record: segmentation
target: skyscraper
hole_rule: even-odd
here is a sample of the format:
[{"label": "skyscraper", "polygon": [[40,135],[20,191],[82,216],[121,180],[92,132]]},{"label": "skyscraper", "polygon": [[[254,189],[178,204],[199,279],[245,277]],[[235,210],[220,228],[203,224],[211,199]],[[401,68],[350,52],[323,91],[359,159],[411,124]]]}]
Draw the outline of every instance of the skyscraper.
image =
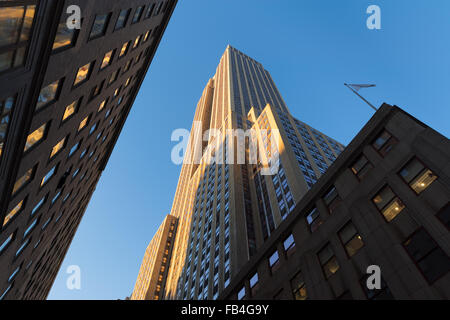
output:
[{"label": "skyscraper", "polygon": [[[69,0],[27,0],[23,1],[0,1],[0,263],[0,299],[42,299],[46,298],[95,188],[106,165],[151,62],[176,4],[177,0]],[[81,24],[79,29],[68,28],[76,17],[72,15],[78,6],[81,15],[78,20]]]},{"label": "skyscraper", "polygon": [[[297,203],[331,164],[343,149],[341,144],[293,117],[270,75],[261,64],[229,45],[221,59],[215,75],[207,83],[196,109],[188,150],[189,154],[195,157],[200,149],[200,161],[190,161],[186,158],[182,167],[171,214],[179,219],[177,234],[165,290],[165,299],[216,299],[229,284],[231,279],[289,214]],[[260,158],[255,163],[251,162],[248,148],[244,151],[245,163],[229,161],[223,163],[217,159],[235,159],[236,137],[224,133],[234,129],[253,130],[255,138],[265,151],[262,156],[266,161]],[[263,175],[261,171],[270,160],[276,162],[277,170],[270,175]],[[278,148],[273,150],[270,141],[275,132],[279,132]],[[219,136],[207,133],[211,128],[223,133]],[[195,138],[200,131],[200,136],[207,135],[200,140]]]},{"label": "skyscraper", "polygon": [[159,300],[164,291],[165,283],[166,282],[171,253],[175,237],[177,224],[177,218],[167,215],[163,222],[152,239],[147,248],[141,265],[139,273],[133,292],[131,296],[131,300]]}]

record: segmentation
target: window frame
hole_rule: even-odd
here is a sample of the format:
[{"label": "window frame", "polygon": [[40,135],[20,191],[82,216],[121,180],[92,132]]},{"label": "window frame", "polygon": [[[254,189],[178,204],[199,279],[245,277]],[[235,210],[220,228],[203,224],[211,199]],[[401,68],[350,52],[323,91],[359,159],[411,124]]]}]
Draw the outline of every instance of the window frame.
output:
[{"label": "window frame", "polygon": [[[391,187],[389,184],[385,184],[380,188],[378,190],[371,199],[371,203],[374,205],[376,210],[381,214],[384,220],[388,223],[389,223],[395,219],[406,207],[406,205],[403,201]],[[394,218],[392,218],[389,222],[383,212],[383,210],[387,208],[394,200],[396,197],[403,206],[402,210],[399,211]],[[378,206],[377,206],[374,200],[386,187],[390,189],[394,196],[394,197],[389,200],[380,210]]]},{"label": "window frame", "polygon": [[[439,177],[435,172],[430,169],[423,161],[416,156],[414,156],[408,160],[401,168],[397,173],[397,174],[404,183],[418,196],[432,185],[434,181],[436,181]],[[413,181],[417,179],[420,175],[424,173],[428,169],[436,178],[424,189],[420,192],[419,193],[415,190],[413,189],[411,185]],[[408,183],[405,179],[401,174],[402,171],[414,160],[418,161],[423,167],[423,169],[417,173]]]},{"label": "window frame", "polygon": [[[97,14],[94,17],[93,21],[89,30],[90,30],[89,34],[88,35],[88,42],[91,41],[98,39],[106,35],[109,24],[111,19],[112,14],[110,11],[109,13]],[[91,36],[94,25],[95,25],[96,19],[99,16],[104,16],[102,15],[106,15],[106,17],[103,30],[102,33],[94,36]]]}]

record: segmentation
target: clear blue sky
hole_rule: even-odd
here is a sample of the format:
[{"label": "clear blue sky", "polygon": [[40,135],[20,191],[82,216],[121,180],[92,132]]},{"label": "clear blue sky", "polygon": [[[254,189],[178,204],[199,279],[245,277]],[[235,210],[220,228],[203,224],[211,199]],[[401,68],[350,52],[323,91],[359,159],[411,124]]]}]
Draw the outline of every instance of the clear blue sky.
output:
[{"label": "clear blue sky", "polygon": [[[226,45],[230,44],[262,63],[271,74],[293,115],[347,145],[372,115],[372,111],[343,86],[343,82],[358,83],[376,83],[378,87],[364,90],[363,94],[377,106],[384,102],[397,105],[448,137],[450,113],[450,18],[450,0],[370,0],[278,0],[180,0],[117,144],[80,225],[50,294],[49,299],[123,299],[132,291],[146,247],[165,215],[170,212],[180,169],[170,161],[171,148],[175,145],[169,139],[175,128],[190,128],[197,102],[207,81],[213,74]],[[380,5],[382,14],[382,30],[372,31],[366,28],[366,8],[372,4]],[[66,270],[69,265],[78,265],[81,269],[81,290],[70,291],[66,287]]]}]

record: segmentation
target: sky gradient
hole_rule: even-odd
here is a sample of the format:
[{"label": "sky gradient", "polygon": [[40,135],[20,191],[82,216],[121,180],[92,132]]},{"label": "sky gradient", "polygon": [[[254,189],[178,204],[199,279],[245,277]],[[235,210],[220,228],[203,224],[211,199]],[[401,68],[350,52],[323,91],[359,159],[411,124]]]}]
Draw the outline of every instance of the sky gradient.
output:
[{"label": "sky gradient", "polygon": [[[123,299],[131,294],[146,247],[165,216],[170,212],[181,167],[173,164],[170,157],[172,148],[177,143],[170,140],[172,131],[178,128],[190,129],[196,105],[209,78],[213,76],[222,54],[229,44],[260,62],[271,74],[293,116],[339,141],[347,145],[369,119],[374,112],[345,87],[344,83],[374,83],[378,86],[360,92],[377,107],[384,102],[397,105],[430,126],[448,137],[450,132],[450,80],[449,38],[450,32],[450,0],[423,1],[419,0],[348,0],[342,1],[326,0],[180,0],[174,13],[120,137],[80,225],[49,295],[49,299]],[[381,30],[369,30],[366,26],[366,8],[373,3],[381,7]],[[70,290],[66,288],[67,268],[70,264],[81,267],[81,290]]]}]

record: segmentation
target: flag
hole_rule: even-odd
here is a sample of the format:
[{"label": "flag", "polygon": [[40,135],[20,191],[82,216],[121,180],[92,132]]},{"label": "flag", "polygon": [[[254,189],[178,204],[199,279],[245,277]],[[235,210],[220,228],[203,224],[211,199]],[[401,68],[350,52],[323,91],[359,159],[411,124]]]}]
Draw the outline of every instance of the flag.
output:
[{"label": "flag", "polygon": [[373,87],[377,86],[374,84],[348,84],[348,86],[349,86],[355,90],[355,91],[359,91],[362,88],[366,88]]}]

